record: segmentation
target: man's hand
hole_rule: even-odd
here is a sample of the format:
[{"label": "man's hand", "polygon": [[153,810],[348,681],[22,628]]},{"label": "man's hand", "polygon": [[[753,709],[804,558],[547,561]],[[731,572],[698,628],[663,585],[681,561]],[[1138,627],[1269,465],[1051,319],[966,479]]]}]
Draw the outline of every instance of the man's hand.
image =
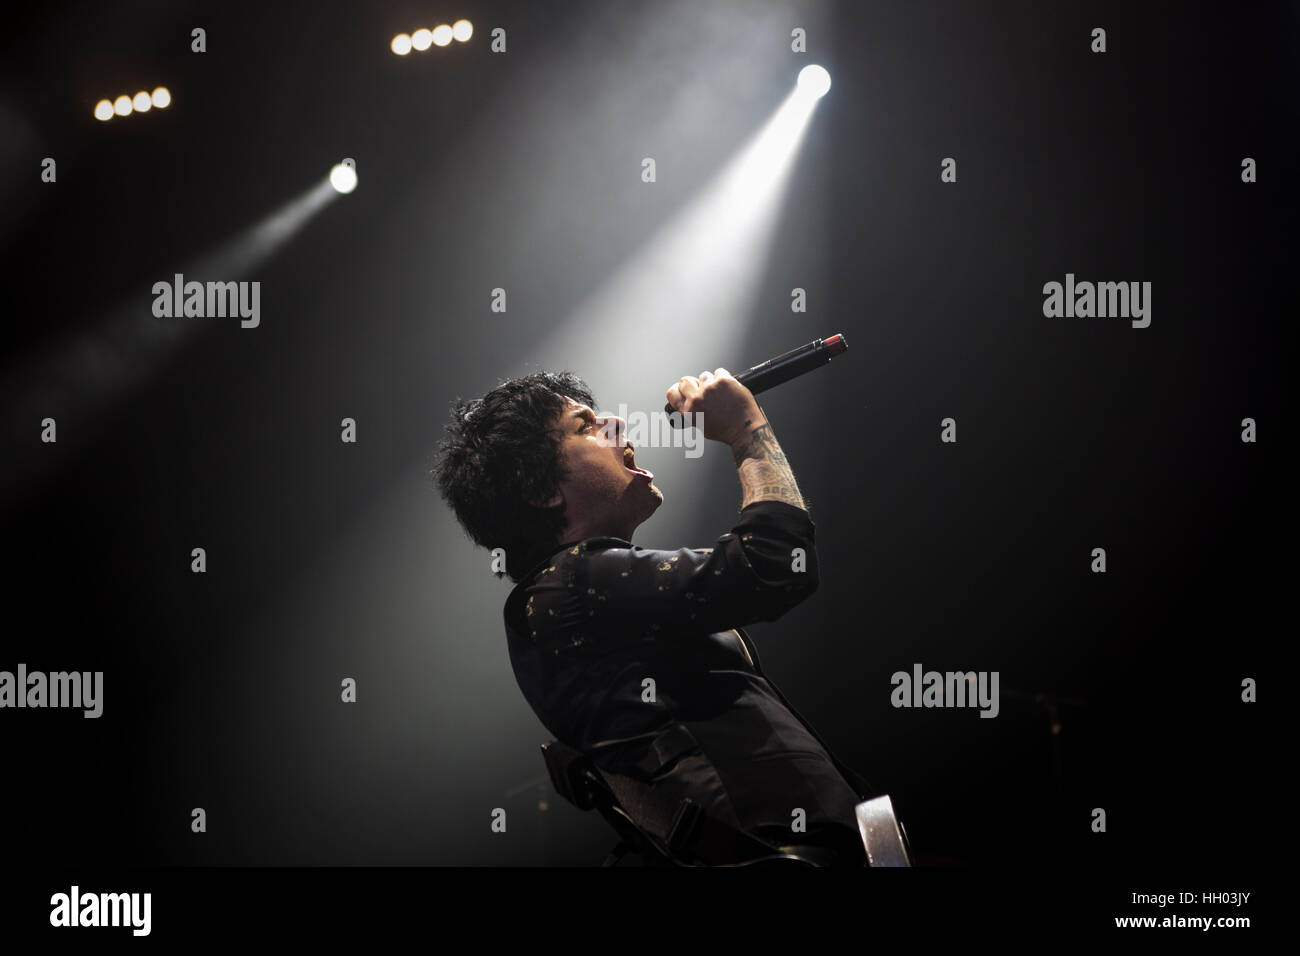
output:
[{"label": "man's hand", "polygon": [[667,402],[678,411],[684,413],[688,421],[696,414],[706,439],[719,441],[732,446],[746,439],[753,430],[767,421],[751,392],[723,367],[712,373],[704,370],[698,377],[684,377],[666,391]]},{"label": "man's hand", "polygon": [[698,377],[684,377],[665,393],[669,404],[689,417],[693,413],[702,414],[700,423],[706,438],[727,443],[731,448],[742,487],[742,509],[758,501],[779,501],[806,510],[806,504],[800,493],[791,468],[767,420],[750,391],[726,370],[719,367],[714,373],[704,372]]}]

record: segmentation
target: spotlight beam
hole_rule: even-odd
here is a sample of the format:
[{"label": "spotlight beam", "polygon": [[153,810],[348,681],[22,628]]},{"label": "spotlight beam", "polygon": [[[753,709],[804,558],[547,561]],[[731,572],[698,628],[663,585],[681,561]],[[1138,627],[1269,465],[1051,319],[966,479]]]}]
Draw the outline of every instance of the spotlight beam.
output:
[{"label": "spotlight beam", "polygon": [[[787,181],[818,99],[796,85],[771,116],[718,174],[616,271],[575,308],[557,332],[534,345],[528,365],[579,370],[599,397],[612,396],[647,414],[661,414],[664,389],[679,376],[722,365],[746,337]],[[662,451],[657,454],[655,470],[668,494],[701,479],[703,462],[685,462],[682,452]],[[661,534],[696,534],[709,523],[696,521],[697,516],[674,509],[671,527],[659,529]],[[735,355],[728,361],[741,366],[754,356]],[[722,480],[721,471],[714,467],[710,476]]]},{"label": "spotlight beam", "polygon": [[[7,468],[0,472],[0,505],[15,504],[23,494],[36,488],[42,475],[54,463],[68,461],[67,443],[41,444],[37,436],[41,419],[54,416],[62,429],[92,433],[97,421],[119,401],[149,380],[195,331],[209,323],[181,318],[158,318],[153,315],[151,285],[156,276],[142,282],[140,295],[110,311],[104,319],[52,346],[25,366],[6,368],[0,406],[7,410],[8,444],[14,452]],[[213,280],[242,278],[263,266],[321,210],[339,195],[327,181],[321,181],[217,249],[183,267],[182,273]]]},{"label": "spotlight beam", "polygon": [[[784,188],[814,103],[793,91],[727,165],[613,274],[576,307],[559,330],[531,350],[541,367],[557,366],[598,368],[612,356],[593,352],[590,333],[593,326],[606,330],[614,341],[638,341],[638,365],[647,381],[656,381],[685,361],[715,361],[721,345],[739,332],[748,318],[773,232]],[[633,384],[621,367],[609,374],[624,389]],[[649,356],[639,346],[649,341]]]}]

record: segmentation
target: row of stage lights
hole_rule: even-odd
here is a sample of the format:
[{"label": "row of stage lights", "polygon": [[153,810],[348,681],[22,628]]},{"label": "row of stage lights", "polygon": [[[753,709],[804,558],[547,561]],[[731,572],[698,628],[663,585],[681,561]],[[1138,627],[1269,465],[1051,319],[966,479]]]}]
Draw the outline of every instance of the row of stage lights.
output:
[{"label": "row of stage lights", "polygon": [[[462,19],[450,26],[442,24],[432,30],[420,29],[410,35],[400,34],[393,39],[391,45],[393,52],[398,55],[407,55],[411,50],[424,51],[431,45],[445,46],[454,40],[465,43],[472,35],[473,29],[470,21]],[[142,91],[131,97],[124,94],[113,100],[101,99],[94,108],[94,117],[101,121],[109,121],[114,115],[125,117],[134,112],[146,112],[153,108],[163,109],[171,104],[171,93],[164,87],[158,87],[151,93]],[[823,96],[830,86],[829,74],[821,66],[808,66],[798,76],[799,86],[816,97]]]},{"label": "row of stage lights", "polygon": [[[145,112],[152,108],[165,108],[171,103],[171,95],[165,87],[158,87],[150,94],[142,91],[131,97],[122,94],[114,101],[100,100],[93,113],[98,120],[107,121],[115,115],[126,116],[134,112]],[[824,96],[831,86],[830,74],[820,65],[809,65],[798,74],[797,82],[798,90],[813,100]],[[330,169],[329,182],[336,192],[344,194],[352,192],[356,187],[358,181],[354,163],[348,159]],[[467,40],[473,31],[468,22],[463,20],[447,30],[463,27],[463,38]],[[394,51],[397,52],[397,40],[401,37],[394,39]],[[426,49],[427,45],[416,49]]]},{"label": "row of stage lights", "polygon": [[108,121],[115,115],[125,117],[134,112],[146,112],[153,108],[163,109],[171,104],[171,93],[164,87],[158,87],[151,93],[142,91],[131,97],[124,94],[111,101],[104,99],[99,101],[94,108],[94,117],[101,121]]},{"label": "row of stage lights", "polygon": [[459,42],[466,42],[471,38],[473,31],[471,22],[462,18],[451,25],[441,24],[431,29],[418,29],[411,34],[400,34],[394,37],[390,44],[392,52],[400,56],[407,55],[412,49],[423,52],[433,45],[444,47],[450,44],[453,39]]},{"label": "row of stage lights", "polygon": [[[424,51],[433,45],[444,47],[453,41],[466,42],[472,37],[473,29],[471,22],[462,18],[451,25],[441,24],[432,29],[418,29],[411,34],[398,34],[391,42],[391,50],[398,55],[407,55],[411,50]],[[134,112],[146,112],[153,108],[163,109],[170,105],[171,95],[165,87],[158,87],[151,94],[142,90],[133,97],[124,94],[111,101],[107,99],[100,100],[94,107],[94,117],[101,121],[108,121],[116,115],[124,117]]]}]

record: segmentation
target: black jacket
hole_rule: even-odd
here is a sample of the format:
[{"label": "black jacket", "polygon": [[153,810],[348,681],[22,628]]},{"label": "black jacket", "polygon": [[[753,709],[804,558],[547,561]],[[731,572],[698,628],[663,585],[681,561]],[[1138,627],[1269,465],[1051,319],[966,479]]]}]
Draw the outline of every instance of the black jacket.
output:
[{"label": "black jacket", "polygon": [[[805,811],[809,835],[834,832],[838,839],[856,839],[853,805],[870,795],[870,785],[834,757],[816,733],[763,674],[756,649],[741,627],[757,621],[774,621],[818,589],[815,525],[803,509],[767,500],[744,508],[738,524],[710,549],[648,550],[611,536],[566,543],[528,573],[506,600],[505,619],[512,665],[521,690],[547,731],[606,769],[639,777],[673,800],[688,796],[721,820],[777,842],[817,842],[790,831],[796,807]],[[802,566],[794,549],[803,549]]]}]

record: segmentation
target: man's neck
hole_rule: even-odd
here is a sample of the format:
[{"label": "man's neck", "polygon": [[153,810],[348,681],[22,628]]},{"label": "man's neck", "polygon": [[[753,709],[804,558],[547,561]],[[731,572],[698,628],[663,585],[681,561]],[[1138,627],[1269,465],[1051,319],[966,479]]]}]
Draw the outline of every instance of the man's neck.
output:
[{"label": "man's neck", "polygon": [[620,529],[590,527],[585,525],[567,525],[560,538],[561,543],[584,540],[599,537],[613,537],[630,542],[635,529],[618,528]]}]

